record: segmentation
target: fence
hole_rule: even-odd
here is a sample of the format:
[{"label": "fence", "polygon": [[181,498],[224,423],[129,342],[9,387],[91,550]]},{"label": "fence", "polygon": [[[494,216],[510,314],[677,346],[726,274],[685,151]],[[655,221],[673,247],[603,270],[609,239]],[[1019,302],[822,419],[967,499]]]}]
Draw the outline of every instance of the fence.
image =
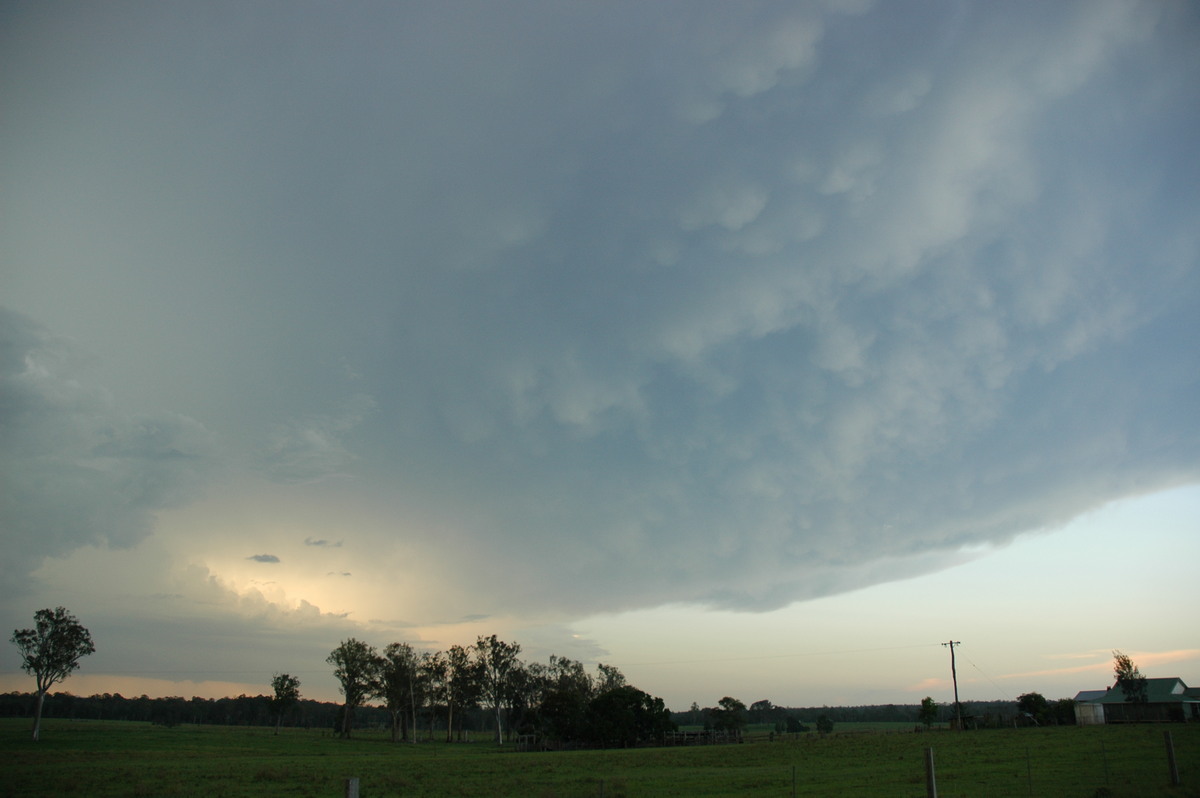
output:
[{"label": "fence", "polygon": [[[629,798],[667,793],[698,796],[750,795],[782,798],[819,795],[904,796],[1048,798],[1061,795],[1132,796],[1149,794],[1200,795],[1200,725],[1178,726],[1166,733],[1161,725],[1121,729],[1102,727],[923,733],[867,733],[816,735],[770,741],[758,737],[739,746],[683,747],[645,751],[645,757],[630,757],[601,777],[575,780],[575,784],[522,782],[527,791],[564,798]],[[498,788],[495,795],[510,794]]]}]

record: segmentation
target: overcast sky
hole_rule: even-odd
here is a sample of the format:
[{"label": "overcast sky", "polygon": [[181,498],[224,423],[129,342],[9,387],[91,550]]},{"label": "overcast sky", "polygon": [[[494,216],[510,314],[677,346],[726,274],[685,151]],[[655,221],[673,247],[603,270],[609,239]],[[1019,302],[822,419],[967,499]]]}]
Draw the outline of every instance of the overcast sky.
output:
[{"label": "overcast sky", "polygon": [[[981,677],[964,697],[1002,698],[1037,689],[1057,697],[1110,683],[1112,648],[1130,652],[1145,672],[1200,683],[1200,642],[1189,622],[1200,592],[1200,10],[1189,2],[554,2],[6,2],[0,10],[0,609],[6,630],[31,624],[34,609],[64,604],[94,631],[98,651],[66,687],[78,692],[209,694],[266,691],[273,671],[300,673],[306,695],[337,698],[324,656],[345,637],[441,648],[495,632],[541,661],[552,653],[614,664],[676,709],[732,695],[792,704],[948,700],[945,640],[960,639]],[[7,645],[0,687],[32,690]]]}]

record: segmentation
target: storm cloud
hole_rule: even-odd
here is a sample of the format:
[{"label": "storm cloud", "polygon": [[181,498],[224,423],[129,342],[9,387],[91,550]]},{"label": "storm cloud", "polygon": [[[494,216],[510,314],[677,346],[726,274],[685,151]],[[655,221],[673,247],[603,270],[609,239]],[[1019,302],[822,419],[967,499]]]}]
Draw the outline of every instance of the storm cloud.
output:
[{"label": "storm cloud", "polygon": [[132,414],[119,410],[106,390],[83,379],[84,359],[75,345],[54,336],[26,316],[0,307],[0,527],[4,532],[5,552],[0,570],[0,593],[8,595],[24,592],[29,574],[47,556],[63,555],[88,544],[130,548],[152,533],[154,510],[185,504],[201,495],[209,473],[213,445],[209,433],[198,421],[176,413]]},{"label": "storm cloud", "polygon": [[[525,2],[399,6],[107,4],[20,8],[1,35],[0,90],[7,99],[0,226],[11,311],[3,317],[4,582],[13,591],[41,561],[84,545],[134,546],[154,531],[154,509],[190,503],[205,485],[206,463],[339,504],[347,521],[312,520],[304,546],[345,557],[357,581],[399,573],[454,585],[435,604],[408,603],[406,620],[523,611],[573,615],[681,602],[755,611],[948,567],[964,550],[1057,525],[1114,499],[1200,480],[1198,273],[1200,70],[1195,7],[1171,3],[883,4],[622,3],[594,5]],[[88,380],[75,380],[71,357],[88,358]],[[269,517],[275,491],[252,514]]]}]

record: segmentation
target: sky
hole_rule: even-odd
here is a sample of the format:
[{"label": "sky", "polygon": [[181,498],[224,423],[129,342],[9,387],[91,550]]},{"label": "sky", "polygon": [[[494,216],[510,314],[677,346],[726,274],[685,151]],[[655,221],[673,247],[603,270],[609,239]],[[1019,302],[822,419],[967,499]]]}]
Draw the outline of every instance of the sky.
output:
[{"label": "sky", "polygon": [[[440,650],[490,634],[519,643],[528,662],[558,656],[617,665],[634,684],[680,710],[729,696],[790,706],[953,701],[948,642],[954,639],[961,698],[990,700],[1038,690],[1052,699],[1111,684],[1113,650],[1128,652],[1144,673],[1200,684],[1200,641],[1191,622],[1200,588],[1200,8],[1189,2],[601,2],[13,2],[0,6],[0,613],[6,629],[28,627],[37,608],[66,605],[92,632],[97,648],[63,690],[210,697],[267,692],[274,672],[298,674],[304,696],[338,700],[327,654],[347,637]],[[33,690],[12,645],[0,657],[0,690]]]}]

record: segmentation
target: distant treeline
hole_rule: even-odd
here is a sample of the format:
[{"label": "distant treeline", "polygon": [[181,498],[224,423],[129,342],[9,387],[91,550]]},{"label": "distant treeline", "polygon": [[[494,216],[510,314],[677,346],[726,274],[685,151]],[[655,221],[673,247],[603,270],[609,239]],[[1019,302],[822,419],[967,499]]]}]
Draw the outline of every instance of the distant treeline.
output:
[{"label": "distant treeline", "polygon": [[[58,692],[47,696],[42,716],[51,718],[138,721],[170,726],[185,724],[244,726],[274,726],[276,721],[267,695],[241,696],[216,699],[171,697],[151,698],[146,696],[126,697],[120,694],[100,694],[84,697],[65,692]],[[333,730],[340,722],[343,710],[342,704],[300,699],[283,717],[283,726],[328,729]],[[0,717],[33,717],[36,694],[12,692],[0,695]],[[364,706],[358,709],[353,717],[358,728],[387,727],[391,724],[390,713],[383,707]],[[486,724],[486,713],[479,712],[479,722]],[[468,729],[473,728],[466,719]]]},{"label": "distant treeline", "polygon": [[[277,720],[271,709],[271,697],[266,695],[228,697],[217,699],[171,697],[153,698],[146,696],[126,697],[118,693],[76,696],[68,692],[47,694],[42,717],[81,720],[111,720],[147,722],[167,726],[184,724],[273,727]],[[336,731],[341,726],[344,709],[343,704],[301,699],[284,715],[282,726]],[[489,711],[474,706],[463,710],[455,724],[456,730],[485,735],[495,734],[495,719]],[[0,717],[34,717],[36,694],[20,692],[0,693]],[[392,723],[391,713],[384,707],[367,705],[356,709],[353,716],[354,727],[360,729],[388,729]],[[431,714],[418,729],[418,737],[427,738],[437,733],[444,734],[446,726]]]},{"label": "distant treeline", "polygon": [[[745,709],[745,720],[750,724],[772,724],[777,731],[795,731],[797,724],[804,726],[805,731],[823,717],[834,723],[907,723],[918,724],[921,706],[917,704],[897,704],[850,706],[790,707],[776,706],[766,699],[755,702]],[[961,711],[965,722],[978,727],[1010,726],[1022,717],[1017,701],[1007,700],[961,702]],[[672,720],[680,726],[711,726],[714,713],[712,708],[703,709],[694,704],[690,710],[672,713]],[[1065,699],[1052,707],[1057,710],[1042,718],[1042,722],[1074,724],[1073,701]],[[938,722],[949,722],[955,715],[953,701],[938,705]]]},{"label": "distant treeline", "polygon": [[[76,696],[68,692],[48,694],[42,716],[49,718],[141,721],[170,726],[182,723],[241,726],[272,726],[276,723],[270,707],[270,696],[264,695],[231,697],[215,699],[171,697],[151,698],[146,696],[126,697],[118,693]],[[342,708],[340,704],[301,699],[284,717],[284,725],[332,729],[341,716]],[[12,692],[0,695],[0,717],[33,717],[36,694]],[[389,724],[389,714],[384,708],[363,707],[355,720],[364,725]]]},{"label": "distant treeline", "polygon": [[[229,697],[217,699],[170,697],[126,697],[119,694],[99,694],[85,697],[60,692],[48,695],[43,714],[48,718],[142,721],[164,725],[197,724],[240,726],[273,726],[275,722],[267,695]],[[836,707],[781,707],[764,700],[754,702],[745,711],[744,720],[751,724],[774,724],[779,731],[795,731],[799,723],[805,732],[822,715],[835,723],[866,722],[887,722],[918,723],[919,704],[896,704]],[[334,730],[342,717],[342,704],[302,699],[285,715],[283,726]],[[1019,714],[1017,701],[963,701],[962,714],[979,726],[1010,725]],[[0,717],[32,717],[37,696],[31,693],[11,692],[0,694]],[[391,715],[384,707],[364,706],[355,713],[355,725],[360,728],[387,728],[391,723]],[[713,726],[714,708],[694,709],[671,713],[671,719],[681,726]],[[463,728],[481,733],[494,730],[494,721],[485,710],[464,712]],[[954,716],[953,703],[939,706],[939,721],[946,722]],[[1060,722],[1073,723],[1073,718],[1063,717]]]}]

